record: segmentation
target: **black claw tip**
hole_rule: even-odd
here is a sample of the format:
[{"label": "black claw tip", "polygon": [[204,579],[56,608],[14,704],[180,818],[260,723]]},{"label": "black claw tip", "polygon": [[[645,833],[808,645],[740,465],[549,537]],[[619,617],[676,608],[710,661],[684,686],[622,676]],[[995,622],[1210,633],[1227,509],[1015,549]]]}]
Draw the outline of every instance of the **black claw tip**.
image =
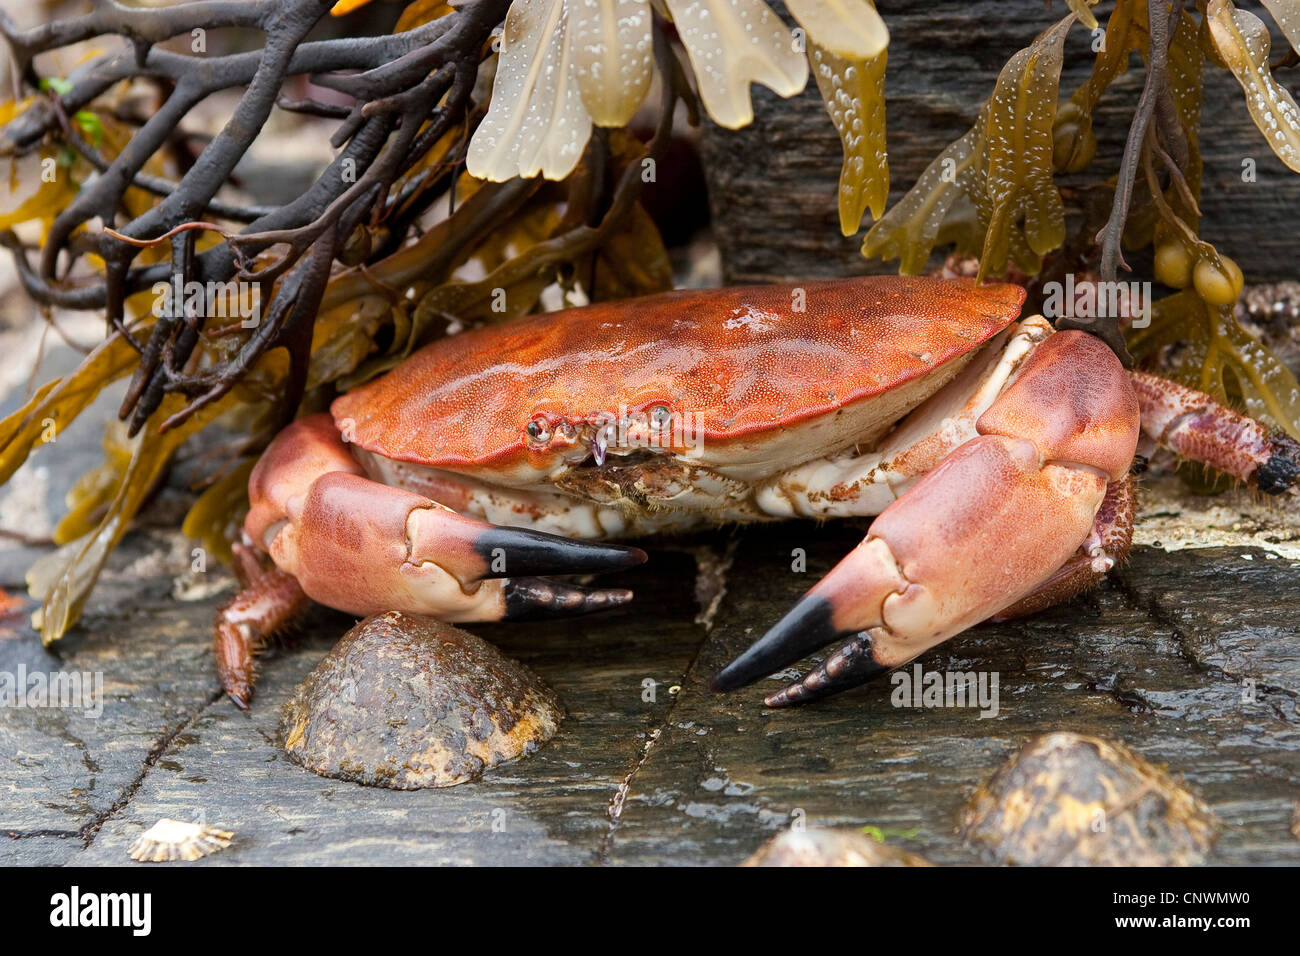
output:
[{"label": "black claw tip", "polygon": [[804,596],[776,625],[713,678],[711,686],[714,691],[723,692],[736,689],[774,672],[798,660],[814,650],[850,633],[837,630],[832,622],[833,608],[827,598],[810,594]]},{"label": "black claw tip", "polygon": [[586,542],[526,529],[494,527],[484,531],[474,542],[475,550],[490,568],[484,578],[541,574],[568,574],[616,571],[642,564],[648,559],[646,553],[639,548]]}]

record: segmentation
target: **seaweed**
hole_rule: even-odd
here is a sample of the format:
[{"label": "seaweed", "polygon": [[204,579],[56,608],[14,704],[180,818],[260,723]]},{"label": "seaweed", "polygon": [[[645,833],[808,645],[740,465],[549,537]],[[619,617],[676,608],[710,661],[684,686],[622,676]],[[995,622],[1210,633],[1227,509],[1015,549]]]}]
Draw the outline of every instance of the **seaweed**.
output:
[{"label": "seaweed", "polygon": [[[1206,64],[1229,70],[1242,85],[1247,112],[1285,165],[1300,172],[1300,109],[1272,72],[1268,31],[1261,19],[1222,0],[1198,4],[1199,19],[1182,4],[1119,0],[1107,19],[1089,78],[1066,99],[1056,102],[1063,36],[1077,20],[1090,29],[1100,26],[1088,4],[1069,2],[1071,13],[1009,59],[972,129],[944,149],[906,194],[871,225],[862,244],[865,257],[899,261],[900,273],[925,272],[937,248],[950,244],[957,255],[979,257],[979,278],[1005,275],[1012,266],[1031,277],[1071,266],[1045,266],[1048,257],[1088,263],[1089,281],[1117,281],[1119,270],[1129,270],[1122,251],[1152,247],[1155,279],[1176,292],[1155,303],[1149,325],[1124,329],[1125,316],[1057,320],[1058,327],[1085,328],[1103,337],[1125,361],[1159,364],[1167,373],[1276,424],[1293,435],[1300,434],[1300,405],[1295,378],[1265,347],[1238,324],[1231,308],[1243,288],[1243,270],[1202,235],[1201,97]],[[1142,56],[1147,72],[1120,163],[1111,182],[1111,213],[1098,231],[1068,237],[1058,177],[1084,175],[1096,162],[1095,110],[1116,78],[1127,70],[1133,52]],[[1294,48],[1300,36],[1300,2],[1271,0],[1265,4]],[[1083,217],[1082,230],[1098,228],[1096,222]]]}]

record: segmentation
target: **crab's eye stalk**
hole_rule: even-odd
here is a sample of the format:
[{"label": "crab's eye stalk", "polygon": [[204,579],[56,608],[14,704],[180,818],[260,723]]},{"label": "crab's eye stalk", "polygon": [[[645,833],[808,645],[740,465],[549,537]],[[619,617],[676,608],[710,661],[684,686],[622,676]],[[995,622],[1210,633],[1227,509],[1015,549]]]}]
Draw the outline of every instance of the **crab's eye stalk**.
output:
[{"label": "crab's eye stalk", "polygon": [[648,409],[649,421],[652,427],[657,430],[662,430],[670,425],[672,418],[672,411],[668,405],[660,403],[652,406]]},{"label": "crab's eye stalk", "polygon": [[545,416],[539,415],[532,418],[525,427],[526,434],[530,443],[537,446],[544,446],[550,442],[553,434],[549,423]]}]

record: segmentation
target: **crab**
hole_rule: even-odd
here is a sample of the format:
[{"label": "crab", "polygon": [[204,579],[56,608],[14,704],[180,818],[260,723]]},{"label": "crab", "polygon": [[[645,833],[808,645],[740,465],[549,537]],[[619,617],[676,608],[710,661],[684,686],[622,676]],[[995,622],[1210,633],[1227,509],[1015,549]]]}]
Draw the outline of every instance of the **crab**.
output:
[{"label": "crab", "polygon": [[684,291],[539,315],[436,340],[380,378],[337,397],[328,413],[299,417],[272,441],[250,477],[250,503],[236,569],[245,589],[218,614],[214,651],[223,687],[240,708],[251,700],[255,652],[310,600],[357,615],[397,610],[457,623],[593,611],[627,602],[630,591],[562,583],[545,577],[622,570],[647,559],[639,548],[603,542],[728,523],[875,515],[865,538],[762,637],[715,676],[713,688],[731,691],[792,664],[823,645],[837,645],[804,676],[765,698],[770,707],[803,702],[864,683],[984,620],[1031,614],[1096,584],[1129,551],[1134,513],[1133,470],[1140,443],[1161,445],[1275,495],[1295,488],[1297,443],[1201,393],[1145,372],[1126,370],[1102,339],[1078,330],[1057,331],[1038,314],[1019,319],[1025,293],[1018,285],[951,279],[872,277],[802,284]]}]

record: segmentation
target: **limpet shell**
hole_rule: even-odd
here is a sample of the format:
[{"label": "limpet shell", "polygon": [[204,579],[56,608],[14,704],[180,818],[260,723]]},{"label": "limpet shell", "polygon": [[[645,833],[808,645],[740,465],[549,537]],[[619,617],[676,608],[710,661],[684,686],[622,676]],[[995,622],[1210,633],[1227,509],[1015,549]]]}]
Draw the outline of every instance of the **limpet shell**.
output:
[{"label": "limpet shell", "polygon": [[977,790],[963,816],[962,833],[996,862],[1023,865],[1098,866],[1187,866],[1203,862],[1219,823],[1207,806],[1174,778],[1121,745],[1090,736],[1061,732],[1036,738],[1020,750]]},{"label": "limpet shell", "polygon": [[281,733],[288,756],[303,767],[323,776],[394,789],[446,788],[472,780],[487,770],[532,753],[555,734],[564,714],[557,695],[527,668],[472,634],[431,618],[388,612],[371,616],[348,632],[300,685],[282,712]]},{"label": "limpet shell", "polygon": [[802,831],[784,831],[771,839],[741,865],[747,867],[927,867],[933,865],[917,855],[871,838],[857,830],[812,828]]}]

